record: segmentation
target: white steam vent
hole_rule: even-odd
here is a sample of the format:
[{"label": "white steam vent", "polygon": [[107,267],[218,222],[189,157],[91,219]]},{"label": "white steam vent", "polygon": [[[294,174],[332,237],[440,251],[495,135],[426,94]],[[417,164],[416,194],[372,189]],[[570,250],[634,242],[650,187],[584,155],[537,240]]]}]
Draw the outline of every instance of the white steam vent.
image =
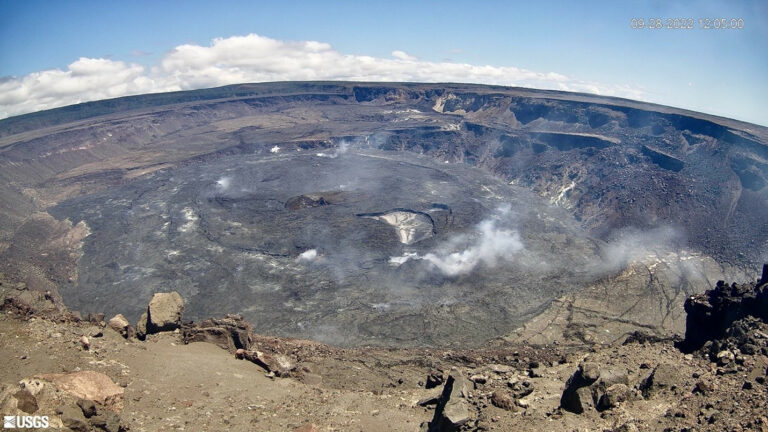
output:
[{"label": "white steam vent", "polygon": [[341,155],[346,153],[349,149],[350,145],[347,141],[341,141],[338,147],[331,153],[326,153],[322,152],[315,155],[319,157],[332,158],[336,158]]},{"label": "white steam vent", "polygon": [[498,227],[496,219],[487,219],[477,225],[477,237],[467,246],[456,252],[458,244],[464,243],[464,239],[456,238],[450,241],[440,250],[422,255],[414,253],[408,253],[400,257],[391,257],[389,261],[390,265],[400,265],[412,259],[425,261],[446,276],[455,276],[469,273],[481,264],[490,267],[494,267],[501,261],[509,260],[516,254],[524,249],[520,235],[517,230],[502,228]]},{"label": "white steam vent", "polygon": [[216,184],[217,188],[223,191],[227,190],[230,187],[231,183],[231,177],[220,177],[216,182]]},{"label": "white steam vent", "polygon": [[298,261],[308,262],[312,262],[316,260],[318,257],[318,253],[316,249],[310,249],[301,253],[297,258]]}]

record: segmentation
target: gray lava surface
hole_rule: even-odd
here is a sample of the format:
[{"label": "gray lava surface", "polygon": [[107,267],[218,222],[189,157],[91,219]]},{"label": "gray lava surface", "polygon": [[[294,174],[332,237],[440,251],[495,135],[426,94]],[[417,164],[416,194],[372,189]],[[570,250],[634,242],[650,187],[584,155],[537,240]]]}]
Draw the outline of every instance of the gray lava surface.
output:
[{"label": "gray lava surface", "polygon": [[[63,287],[62,294],[73,307],[84,312],[121,309],[136,320],[147,298],[154,292],[176,290],[187,299],[186,319],[196,319],[240,312],[263,332],[302,336],[339,343],[443,344],[486,340],[490,328],[497,336],[513,329],[553,298],[578,286],[573,280],[585,279],[578,271],[562,272],[561,267],[582,268],[596,257],[596,248],[567,213],[522,188],[510,187],[482,170],[459,164],[439,164],[426,157],[396,155],[375,150],[351,150],[335,159],[297,151],[286,155],[224,157],[202,166],[190,166],[165,171],[109,191],[65,201],[51,211],[57,218],[84,219],[93,233],[86,239],[78,283]],[[430,217],[430,234],[406,245],[394,226],[363,215],[390,214],[390,210]],[[432,253],[449,261],[451,253],[490,254],[489,260],[470,258],[455,264],[464,266],[458,274],[447,273],[423,258],[391,263],[391,258]],[[520,248],[479,251],[499,231],[520,234]],[[286,206],[294,197],[311,195],[327,204],[301,207]],[[498,225],[490,235],[477,228],[485,220]],[[548,271],[545,261],[558,262],[558,272]]]}]

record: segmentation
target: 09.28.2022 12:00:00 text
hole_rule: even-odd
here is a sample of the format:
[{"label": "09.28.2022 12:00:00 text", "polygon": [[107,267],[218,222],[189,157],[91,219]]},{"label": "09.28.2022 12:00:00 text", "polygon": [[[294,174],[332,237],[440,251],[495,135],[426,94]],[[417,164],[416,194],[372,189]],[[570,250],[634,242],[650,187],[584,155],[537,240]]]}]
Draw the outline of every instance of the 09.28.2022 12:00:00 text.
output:
[{"label": "09.28.2022 12:00:00 text", "polygon": [[629,21],[631,29],[646,30],[659,30],[663,29],[684,30],[692,29],[709,30],[739,30],[744,28],[744,18],[701,18],[697,19],[691,18],[633,18]]}]

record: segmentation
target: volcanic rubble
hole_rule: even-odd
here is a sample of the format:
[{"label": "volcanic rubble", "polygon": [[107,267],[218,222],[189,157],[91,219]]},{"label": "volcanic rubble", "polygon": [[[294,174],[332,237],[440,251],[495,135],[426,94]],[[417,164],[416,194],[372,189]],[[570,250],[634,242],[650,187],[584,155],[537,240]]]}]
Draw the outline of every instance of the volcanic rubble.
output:
[{"label": "volcanic rubble", "polygon": [[120,314],[108,320],[103,314],[81,315],[68,310],[52,296],[27,290],[24,284],[0,277],[4,299],[0,319],[0,411],[9,416],[46,415],[51,426],[73,431],[238,430],[338,431],[379,430],[600,430],[623,431],[768,430],[768,319],[768,263],[757,283],[729,285],[721,281],[713,289],[686,300],[687,328],[684,338],[665,339],[637,332],[618,343],[575,346],[512,344],[499,338],[480,350],[374,347],[340,348],[306,340],[264,336],[237,314],[193,322],[183,322],[184,303],[176,293],[155,293],[135,328]]}]

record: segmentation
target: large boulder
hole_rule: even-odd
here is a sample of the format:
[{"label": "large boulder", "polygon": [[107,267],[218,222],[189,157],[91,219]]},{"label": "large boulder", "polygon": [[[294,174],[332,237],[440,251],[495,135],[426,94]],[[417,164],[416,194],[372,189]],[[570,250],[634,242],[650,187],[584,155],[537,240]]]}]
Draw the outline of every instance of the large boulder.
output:
[{"label": "large boulder", "polygon": [[137,335],[141,340],[147,335],[167,331],[172,331],[180,328],[183,314],[184,305],[182,297],[176,292],[158,293],[154,294],[148,306],[147,310],[141,317],[137,325]]},{"label": "large boulder", "polygon": [[606,388],[597,403],[597,408],[599,411],[603,411],[617,407],[621,403],[629,399],[632,395],[632,390],[625,384],[621,383],[617,383]]},{"label": "large boulder", "polygon": [[667,363],[662,363],[652,370],[652,372],[640,383],[639,387],[645,398],[652,397],[658,393],[666,391],[673,391],[680,387],[682,380],[681,374],[675,365]]},{"label": "large boulder", "polygon": [[252,328],[250,324],[238,315],[228,315],[224,318],[220,319],[210,319],[197,323],[185,324],[182,328],[182,336],[184,343],[199,342],[206,342],[214,344],[233,353],[240,349],[246,350],[250,349]]},{"label": "large boulder", "polygon": [[118,385],[114,383],[110,377],[102,373],[93,371],[81,371],[64,374],[47,374],[35,376],[38,378],[50,382],[61,391],[68,393],[77,398],[95,402],[107,409],[118,413],[123,409],[124,389]]},{"label": "large boulder", "polygon": [[566,382],[565,388],[561,397],[560,406],[565,410],[576,413],[581,413],[587,408],[594,407],[594,405],[589,387],[599,379],[599,369],[597,365],[593,363],[582,363]]},{"label": "large boulder", "polygon": [[128,320],[121,314],[117,314],[117,315],[110,319],[108,323],[109,327],[122,335],[126,339],[133,337],[136,333],[134,329],[130,324]]},{"label": "large boulder", "polygon": [[80,409],[76,406],[66,405],[59,409],[59,415],[64,426],[69,430],[77,432],[87,432],[91,430],[87,420]]},{"label": "large boulder", "polygon": [[429,432],[443,432],[456,431],[471,420],[470,406],[467,400],[469,392],[472,387],[467,379],[460,372],[452,372],[447,379],[432,421],[429,424]]},{"label": "large boulder", "polygon": [[148,313],[147,330],[151,333],[165,331],[171,331],[180,328],[184,306],[183,298],[176,292],[168,293],[156,293],[152,298],[148,306]]},{"label": "large boulder", "polygon": [[628,392],[624,392],[624,387],[613,387],[620,383],[628,389],[628,377],[625,371],[615,368],[602,368],[594,363],[587,362],[579,365],[577,369],[568,380],[562,395],[560,405],[565,410],[579,414],[588,409],[604,410],[612,408],[618,403],[628,397]]}]

